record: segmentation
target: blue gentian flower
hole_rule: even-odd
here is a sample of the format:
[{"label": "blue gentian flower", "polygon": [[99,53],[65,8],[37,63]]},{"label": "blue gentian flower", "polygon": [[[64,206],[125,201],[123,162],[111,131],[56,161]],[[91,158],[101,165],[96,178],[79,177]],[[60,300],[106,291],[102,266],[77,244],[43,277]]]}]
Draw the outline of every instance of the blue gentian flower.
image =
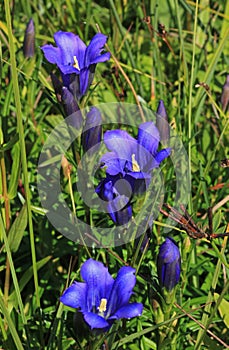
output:
[{"label": "blue gentian flower", "polygon": [[[82,145],[84,152],[90,152],[88,153],[94,152],[99,148],[102,134],[102,120],[100,111],[95,107],[91,107],[90,111],[87,114],[85,123],[82,134]],[[90,151],[91,147],[93,149]]]},{"label": "blue gentian flower", "polygon": [[[102,54],[107,38],[104,34],[98,33],[94,36],[88,46],[79,38],[79,36],[69,32],[58,31],[54,35],[54,37],[57,47],[50,45],[45,45],[41,48],[43,51],[46,59],[51,63],[57,65],[61,72],[64,85],[67,87],[71,88],[71,83],[75,84],[73,93],[78,98],[84,95],[88,89],[90,84],[92,81],[96,63],[104,62],[110,59],[110,53],[107,52]],[[79,76],[79,80],[75,80],[75,75]],[[72,79],[73,74],[74,78]]]},{"label": "blue gentian flower", "polygon": [[165,241],[160,247],[157,262],[157,269],[158,273],[159,283],[162,288],[165,287],[167,291],[171,292],[178,283],[180,278],[181,266],[181,258],[180,254],[179,249],[175,242],[172,238],[168,237]]},{"label": "blue gentian flower", "polygon": [[106,172],[110,177],[114,177],[118,175],[129,182],[132,188],[134,194],[136,192],[142,187],[142,183],[144,182],[143,191],[147,188],[150,182],[151,176],[151,172],[154,168],[158,167],[165,158],[169,156],[171,150],[169,147],[158,152],[158,149],[160,137],[159,132],[153,122],[146,122],[139,125],[137,140],[131,136],[125,130],[117,130],[107,131],[104,135],[104,142],[106,146],[111,152],[104,154],[101,158],[102,167],[106,167]]},{"label": "blue gentian flower", "polygon": [[136,283],[135,270],[134,268],[125,266],[120,268],[115,281],[112,277],[105,266],[100,262],[90,259],[81,266],[81,277],[86,282],[74,282],[63,294],[60,299],[62,303],[70,307],[80,309],[84,317],[84,319],[91,329],[101,329],[103,332],[109,330],[115,320],[123,318],[131,318],[142,315],[143,305],[140,303],[129,303],[129,300],[133,292],[132,291]]}]

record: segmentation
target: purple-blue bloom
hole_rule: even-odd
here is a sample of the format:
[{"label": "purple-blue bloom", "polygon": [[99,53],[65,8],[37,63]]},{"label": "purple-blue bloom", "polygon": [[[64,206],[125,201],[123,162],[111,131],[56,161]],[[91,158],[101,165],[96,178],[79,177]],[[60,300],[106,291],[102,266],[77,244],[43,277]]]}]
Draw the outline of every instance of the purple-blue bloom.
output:
[{"label": "purple-blue bloom", "polygon": [[100,146],[100,144],[102,133],[102,120],[100,111],[95,107],[91,107],[90,111],[87,114],[85,124],[83,129],[82,138],[82,144],[84,152],[89,152],[89,154],[96,151]]},{"label": "purple-blue bloom", "polygon": [[80,308],[86,322],[92,329],[100,329],[107,332],[116,319],[127,318],[131,318],[142,315],[143,305],[140,303],[129,303],[129,300],[133,292],[132,291],[136,283],[135,270],[134,268],[125,266],[120,268],[115,281],[112,277],[105,266],[100,262],[90,259],[81,266],[81,277],[86,282],[74,282],[70,287],[66,289],[60,299],[62,303],[73,308]]},{"label": "purple-blue bloom", "polygon": [[78,36],[70,32],[57,31],[54,35],[54,37],[57,47],[50,45],[45,45],[41,48],[43,51],[46,59],[51,63],[57,65],[61,72],[64,85],[70,88],[72,81],[72,74],[79,76],[79,83],[74,89],[74,94],[78,99],[85,94],[93,78],[95,67],[97,63],[104,62],[110,59],[110,53],[101,53],[107,40],[107,36],[98,32],[92,39],[88,47]]},{"label": "purple-blue bloom", "polygon": [[175,242],[172,238],[168,237],[165,241],[160,247],[158,256],[157,261],[157,269],[158,273],[159,283],[162,288],[164,287],[170,292],[178,283],[180,278],[181,266],[181,258],[180,254],[179,249]]},{"label": "purple-blue bloom", "polygon": [[101,161],[103,167],[106,167],[106,173],[112,177],[118,176],[128,181],[132,188],[133,192],[137,192],[143,181],[144,183],[143,189],[145,190],[149,185],[151,177],[151,172],[154,168],[158,167],[165,158],[169,156],[171,150],[169,147],[158,152],[158,149],[160,137],[158,130],[153,122],[146,122],[139,125],[137,140],[131,136],[125,130],[117,130],[107,131],[104,135],[104,142],[107,148],[111,151],[102,156],[100,161]]}]

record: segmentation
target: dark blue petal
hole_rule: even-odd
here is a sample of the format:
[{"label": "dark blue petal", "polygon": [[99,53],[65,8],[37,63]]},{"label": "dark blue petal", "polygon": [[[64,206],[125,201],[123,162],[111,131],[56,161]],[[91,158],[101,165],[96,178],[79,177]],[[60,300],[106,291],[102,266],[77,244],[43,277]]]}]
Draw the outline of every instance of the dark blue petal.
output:
[{"label": "dark blue petal", "polygon": [[110,59],[110,55],[111,56],[109,52],[107,52],[103,54],[94,59],[92,63],[95,64],[104,62]]},{"label": "dark blue petal", "polygon": [[108,152],[102,156],[100,160],[102,167],[106,167],[106,173],[113,176],[119,174],[119,173],[123,174],[123,164],[115,152]]},{"label": "dark blue petal", "polygon": [[117,310],[114,315],[112,315],[109,319],[109,320],[112,319],[131,318],[136,317],[141,315],[143,310],[143,305],[140,303],[131,303],[129,304],[124,306]]},{"label": "dark blue petal", "polygon": [[168,148],[164,149],[158,152],[155,157],[156,162],[159,164],[166,158],[170,155],[171,151],[171,148]]},{"label": "dark blue petal", "polygon": [[129,267],[123,266],[119,271],[116,279],[113,286],[110,297],[108,301],[108,307],[107,316],[111,316],[116,313],[119,309],[128,304],[130,298],[132,294],[132,291],[136,283],[135,269],[131,267]]},{"label": "dark blue petal", "polygon": [[109,273],[107,268],[100,262],[96,261],[92,259],[89,259],[82,265],[81,270],[81,275],[83,279],[87,285],[87,310],[92,311],[93,307],[96,311],[99,306],[102,298],[108,299],[111,289],[113,285],[114,281]]},{"label": "dark blue petal", "polygon": [[[86,49],[86,46],[82,40],[76,35],[70,32],[67,32],[59,31],[54,34],[54,38],[57,45],[60,49],[61,53],[61,60],[58,64],[65,65],[72,65],[72,67],[75,62],[74,59],[74,55],[78,62],[78,64],[80,69],[84,67],[84,57]],[[66,75],[66,72],[62,72],[65,73]]]},{"label": "dark blue petal", "polygon": [[[103,58],[102,60],[101,56],[101,52],[104,48],[104,46],[107,40],[107,36],[103,34],[99,33],[97,33],[92,39],[86,50],[85,55],[84,67],[89,67],[89,65],[100,62],[104,62],[106,59]],[[111,57],[105,56],[109,58],[106,58],[108,59]]]},{"label": "dark blue petal", "polygon": [[110,329],[110,324],[102,317],[96,314],[91,312],[86,312],[88,313],[84,313],[84,319],[91,328],[92,329],[101,329],[105,328],[107,330],[109,327]]},{"label": "dark blue petal", "polygon": [[115,189],[113,186],[113,182],[107,178],[103,180],[102,180],[98,186],[96,187],[95,191],[99,196],[102,200],[106,201],[110,201],[114,199],[115,195],[117,194]]},{"label": "dark blue petal", "polygon": [[80,71],[77,69],[73,67],[75,66],[71,65],[66,65],[58,63],[57,62],[58,67],[64,75],[75,74],[80,74]]},{"label": "dark blue petal", "polygon": [[153,156],[157,151],[160,139],[159,132],[157,128],[153,122],[145,122],[140,125],[138,131],[138,135],[137,140],[138,138],[138,143],[151,153]]},{"label": "dark blue petal", "polygon": [[86,310],[86,296],[87,288],[85,283],[78,282],[74,282],[70,287],[66,289],[62,296],[60,297],[60,301],[65,305],[74,308],[78,308],[80,307],[82,311]]},{"label": "dark blue petal", "polygon": [[111,151],[115,152],[120,159],[124,161],[131,161],[132,159],[132,155],[134,154],[136,155],[138,145],[136,140],[125,131],[123,130],[110,130],[112,131],[107,131],[104,135],[104,142],[107,148]]},{"label": "dark blue petal", "polygon": [[151,178],[150,174],[143,172],[128,172],[128,176],[130,176],[134,178],[135,179],[144,179],[148,178],[149,179]]},{"label": "dark blue petal", "polygon": [[89,76],[90,72],[88,68],[81,70],[80,73],[80,91],[81,95],[84,95],[86,92],[88,88],[88,86]]},{"label": "dark blue petal", "polygon": [[47,60],[48,61],[53,64],[57,64],[60,63],[61,55],[60,49],[55,47],[52,45],[45,45],[41,47],[42,51],[43,51],[44,55]]}]

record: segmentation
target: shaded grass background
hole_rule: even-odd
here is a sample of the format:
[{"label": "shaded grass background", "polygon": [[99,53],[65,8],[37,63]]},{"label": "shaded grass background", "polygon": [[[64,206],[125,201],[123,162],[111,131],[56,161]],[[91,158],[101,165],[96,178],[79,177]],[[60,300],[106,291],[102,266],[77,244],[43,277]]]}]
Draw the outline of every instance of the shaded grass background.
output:
[{"label": "shaded grass background", "polygon": [[[228,157],[228,115],[222,112],[220,102],[222,89],[228,69],[229,54],[229,3],[224,1],[187,1],[169,0],[145,2],[107,1],[96,2],[88,1],[21,1],[9,2],[5,0],[0,16],[0,71],[1,85],[0,94],[1,118],[0,141],[0,172],[1,214],[0,221],[1,243],[0,266],[0,345],[5,349],[81,349],[84,340],[76,340],[72,322],[72,312],[64,310],[58,300],[68,281],[79,276],[79,269],[83,261],[89,257],[87,250],[62,237],[49,223],[40,204],[36,182],[37,161],[43,145],[52,129],[63,117],[52,88],[49,73],[55,68],[44,59],[39,47],[47,42],[53,42],[53,33],[59,30],[72,31],[88,42],[98,29],[109,36],[108,45],[114,56],[110,61],[97,67],[95,79],[89,93],[88,100],[90,105],[106,102],[136,102],[137,95],[143,105],[156,110],[159,99],[163,99],[167,109],[170,123],[180,136],[189,155],[192,192],[189,204],[189,210],[195,221],[207,230],[207,218],[205,214],[210,205],[214,208],[214,232],[224,232],[228,221],[228,169],[219,167],[220,160]],[[228,254],[227,239],[218,239],[213,243],[190,240],[185,233],[174,230],[172,234],[179,243],[183,258],[182,269],[182,278],[177,295],[177,303],[182,309],[174,305],[173,322],[169,323],[168,341],[163,344],[163,349],[224,349],[228,331],[228,321],[225,315],[228,304]],[[156,325],[156,314],[152,300],[152,290],[156,276],[155,262],[159,244],[164,241],[161,226],[154,225],[148,250],[142,255],[134,256],[135,248],[133,244],[116,249],[117,258],[108,250],[91,250],[90,255],[107,263],[111,272],[115,274],[123,261],[134,264],[138,271],[138,280],[135,290],[135,299],[144,303],[144,315],[125,323],[113,337],[108,337],[108,349],[159,349],[158,333],[163,328],[163,324]],[[24,59],[22,49],[25,26],[31,16],[34,20],[36,29],[36,55],[31,59]],[[166,182],[173,182],[174,173],[163,165]],[[163,23],[167,32],[165,41],[158,31],[158,23]],[[68,182],[63,173],[63,187],[66,192],[66,201],[69,197]],[[223,302],[214,304],[214,293],[222,294]],[[165,199],[172,203],[173,193],[172,188]],[[195,85],[203,82],[209,85],[210,90]],[[135,90],[134,94],[120,66],[128,77]],[[213,335],[206,332],[206,327],[210,329]],[[72,183],[76,181],[72,171]],[[159,216],[158,221],[163,222],[164,218]],[[84,216],[84,209],[78,206]]]}]

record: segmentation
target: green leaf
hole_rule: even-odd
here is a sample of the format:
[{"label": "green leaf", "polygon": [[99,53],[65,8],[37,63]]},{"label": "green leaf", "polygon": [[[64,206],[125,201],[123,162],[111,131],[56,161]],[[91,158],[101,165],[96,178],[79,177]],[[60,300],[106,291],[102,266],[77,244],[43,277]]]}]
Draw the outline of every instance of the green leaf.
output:
[{"label": "green leaf", "polygon": [[[229,312],[228,314],[229,306],[229,302],[227,300],[223,299],[222,300],[218,308],[220,315],[224,322],[227,327],[228,329],[229,327]],[[216,303],[218,299],[219,298],[219,294],[218,293],[214,293],[214,299]]]},{"label": "green leaf", "polygon": [[[19,282],[19,287],[21,293],[22,291],[27,284],[33,277],[33,270],[32,266],[28,268],[21,278]],[[51,256],[47,256],[36,263],[37,271],[43,267],[44,265],[48,263],[48,262],[51,258]],[[13,303],[15,302],[13,301],[17,301],[16,295],[16,291],[14,290],[9,297],[9,301]]]},{"label": "green leaf", "polygon": [[4,152],[12,148],[14,145],[19,139],[19,135],[17,134],[16,134],[5,144],[1,145],[0,150],[0,151],[4,151]]},{"label": "green leaf", "polygon": [[9,199],[11,199],[15,198],[17,194],[18,182],[20,167],[20,158],[21,160],[20,153],[20,146],[18,141],[14,146],[12,150],[12,157],[13,161],[11,175],[9,185],[8,195]]},{"label": "green leaf", "polygon": [[23,237],[24,232],[27,225],[27,207],[25,203],[19,214],[14,221],[9,232],[8,239],[9,245],[12,252],[16,252],[18,249],[21,241]]}]

